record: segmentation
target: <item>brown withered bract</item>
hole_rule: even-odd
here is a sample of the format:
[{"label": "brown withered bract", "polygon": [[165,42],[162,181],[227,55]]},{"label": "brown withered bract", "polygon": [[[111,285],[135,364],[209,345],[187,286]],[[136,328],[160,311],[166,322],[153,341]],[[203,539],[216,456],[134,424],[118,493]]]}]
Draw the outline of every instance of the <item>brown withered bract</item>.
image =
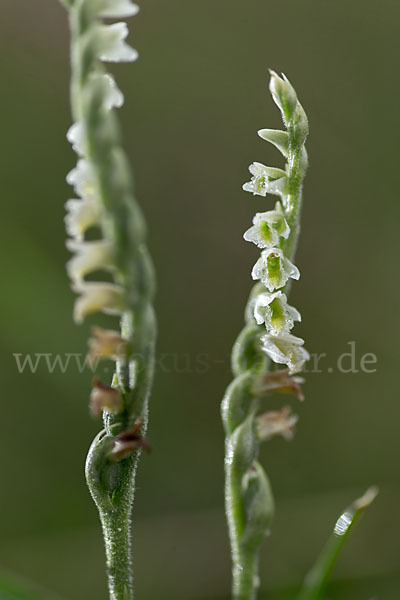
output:
[{"label": "brown withered bract", "polygon": [[297,415],[292,415],[290,407],[286,406],[279,411],[270,411],[257,417],[257,426],[259,438],[262,442],[270,439],[276,435],[281,435],[287,440],[291,440],[294,435],[294,427],[298,420]]},{"label": "brown withered bract", "polygon": [[112,450],[110,454],[111,457],[116,460],[121,460],[128,457],[133,451],[142,448],[148,453],[150,453],[152,449],[150,443],[144,436],[140,435],[140,429],[142,425],[142,421],[138,421],[132,428],[121,433],[117,436]]},{"label": "brown withered bract", "polygon": [[89,354],[91,359],[94,360],[98,358],[103,359],[110,359],[115,360],[126,355],[127,349],[127,342],[122,337],[118,331],[104,329],[98,326],[93,326],[91,331],[92,335],[88,342],[89,348]]},{"label": "brown withered bract", "polygon": [[289,375],[289,369],[284,369],[282,370],[274,371],[257,379],[254,388],[254,392],[259,396],[275,393],[285,393],[294,395],[301,401],[305,400],[301,389],[300,384],[304,382],[304,378]]},{"label": "brown withered bract", "polygon": [[92,382],[92,388],[89,405],[92,416],[97,417],[101,414],[102,411],[106,410],[111,413],[118,413],[122,407],[122,397],[120,391],[110,386],[103,384],[98,378],[94,378]]}]

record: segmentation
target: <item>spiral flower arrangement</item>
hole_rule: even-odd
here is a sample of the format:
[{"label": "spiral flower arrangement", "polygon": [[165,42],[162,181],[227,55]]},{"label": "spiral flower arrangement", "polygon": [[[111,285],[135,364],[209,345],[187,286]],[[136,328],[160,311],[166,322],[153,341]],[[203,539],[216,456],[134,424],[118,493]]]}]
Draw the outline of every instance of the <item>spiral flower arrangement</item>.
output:
[{"label": "spiral flower arrangement", "polygon": [[115,110],[123,105],[124,98],[113,77],[104,68],[104,63],[135,61],[139,54],[125,42],[129,30],[125,22],[106,24],[103,19],[117,19],[135,15],[139,8],[129,0],[62,0],[70,15],[72,79],[71,84],[71,99],[74,122],[68,132],[67,137],[78,156],[77,166],[67,175],[67,181],[74,189],[77,197],[67,201],[66,229],[69,236],[67,246],[73,254],[67,266],[73,289],[78,294],[74,309],[74,320],[80,324],[88,314],[102,312],[118,318],[115,329],[93,328],[89,344],[91,357],[115,361],[116,367],[111,386],[95,379],[90,397],[90,408],[94,417],[103,414],[104,428],[94,440],[87,458],[86,475],[89,488],[99,511],[105,540],[110,600],[128,600],[133,597],[130,522],[137,463],[142,449],[150,449],[145,436],[148,417],[148,402],[153,378],[156,325],[152,303],[154,292],[153,270],[146,246],[146,230],[143,216],[134,198],[130,169],[121,145]]},{"label": "spiral flower arrangement", "polygon": [[[232,368],[235,378],[227,390],[222,403],[222,415],[226,436],[225,470],[226,474],[226,507],[231,543],[233,566],[233,597],[237,600],[249,600],[254,598],[259,584],[258,569],[258,555],[261,542],[269,529],[274,509],[272,493],[268,479],[257,459],[260,443],[279,433],[290,440],[297,417],[287,408],[259,415],[262,397],[276,393],[292,393],[301,399],[300,380],[297,376],[309,356],[303,345],[303,340],[290,333],[295,323],[301,320],[300,312],[286,302],[290,281],[300,279],[299,269],[292,263],[298,237],[302,194],[302,185],[307,166],[305,143],[308,133],[308,120],[294,89],[285,76],[280,77],[271,71],[270,92],[282,115],[285,131],[264,129],[258,132],[260,137],[274,145],[286,159],[285,169],[268,167],[254,162],[249,169],[253,179],[243,186],[244,190],[260,196],[271,194],[279,196],[274,209],[256,214],[252,226],[244,233],[244,239],[255,244],[262,252],[252,271],[252,278],[257,282],[252,290],[246,310],[246,324],[234,346],[232,354]],[[274,364],[285,365],[285,369],[277,370]]]},{"label": "spiral flower arrangement", "polygon": [[[138,58],[138,52],[127,44],[128,29],[126,23],[113,21],[136,15],[138,8],[131,0],[60,0],[69,13],[71,37],[71,98],[73,123],[66,135],[77,155],[77,164],[66,177],[76,196],[66,202],[67,247],[72,253],[67,269],[76,297],[73,314],[77,324],[100,312],[109,315],[114,325],[106,329],[94,324],[88,343],[91,360],[108,359],[116,364],[111,383],[94,378],[89,405],[92,417],[103,417],[103,428],[92,442],[86,461],[86,480],[100,516],[105,544],[109,594],[110,600],[133,600],[131,519],[137,466],[142,450],[151,451],[147,438],[148,408],[154,372],[154,357],[157,328],[153,307],[155,280],[152,263],[147,249],[145,220],[134,196],[131,172],[123,148],[115,109],[123,106],[124,98],[113,77],[105,68],[105,63],[132,62]],[[303,182],[308,163],[305,144],[308,133],[308,120],[294,89],[286,77],[271,71],[270,92],[283,117],[284,130],[263,129],[258,132],[261,138],[273,144],[285,158],[285,169],[270,167],[256,162],[250,166],[251,180],[243,186],[244,190],[259,196],[276,195],[278,199],[273,208],[256,214],[244,237],[261,251],[250,275],[255,282],[245,311],[245,325],[233,347],[232,360],[233,379],[221,403],[226,442],[225,463],[225,496],[233,565],[233,600],[254,600],[259,586],[258,563],[259,549],[273,518],[274,502],[268,477],[258,460],[260,444],[278,434],[290,441],[298,418],[289,407],[263,412],[261,406],[263,399],[275,394],[293,394],[302,400],[299,374],[309,357],[302,340],[291,332],[301,318],[299,311],[288,303],[290,284],[301,276],[293,262],[298,238]],[[327,545],[306,578],[300,600],[316,600],[321,597],[334,563],[354,523],[377,494],[372,488],[342,514]]]}]

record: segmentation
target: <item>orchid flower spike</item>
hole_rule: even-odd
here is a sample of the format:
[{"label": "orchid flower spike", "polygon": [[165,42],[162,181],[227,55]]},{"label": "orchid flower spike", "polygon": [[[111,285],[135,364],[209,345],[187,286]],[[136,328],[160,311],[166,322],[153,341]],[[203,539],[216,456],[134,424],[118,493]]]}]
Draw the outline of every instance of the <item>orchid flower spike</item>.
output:
[{"label": "orchid flower spike", "polygon": [[128,29],[126,22],[106,23],[104,19],[121,19],[135,15],[139,7],[130,0],[61,0],[69,13],[71,36],[71,97],[73,122],[67,133],[67,138],[77,156],[76,166],[67,174],[67,182],[74,189],[74,196],[67,201],[65,223],[68,236],[67,247],[73,255],[66,265],[72,288],[77,295],[73,312],[75,322],[80,324],[88,317],[96,319],[99,313],[105,313],[115,323],[108,330],[93,325],[88,358],[95,366],[101,359],[115,362],[115,372],[110,386],[94,379],[90,396],[89,409],[94,417],[102,415],[105,429],[93,440],[86,462],[86,478],[90,491],[98,509],[104,533],[110,598],[131,600],[133,596],[133,581],[131,559],[131,512],[137,465],[142,451],[150,448],[145,436],[148,419],[148,407],[154,371],[156,324],[153,307],[154,287],[154,274],[146,243],[146,229],[144,217],[134,197],[131,171],[122,146],[116,111],[124,102],[124,97],[113,76],[105,69],[108,63],[131,62],[138,58],[138,52],[127,43]]},{"label": "orchid flower spike", "polygon": [[[263,537],[270,528],[274,505],[269,480],[258,461],[259,445],[278,434],[289,440],[293,437],[297,417],[287,408],[258,415],[261,403],[266,395],[293,394],[302,401],[301,380],[296,374],[300,372],[309,356],[302,339],[291,333],[295,323],[301,320],[300,312],[287,302],[291,281],[300,279],[300,271],[293,261],[298,237],[302,194],[302,185],[307,166],[305,143],[308,131],[308,121],[294,89],[286,77],[271,71],[270,92],[282,115],[284,130],[260,129],[258,133],[262,139],[272,144],[286,160],[282,168],[270,167],[255,161],[249,167],[251,180],[243,185],[243,189],[253,195],[264,197],[269,195],[280,196],[275,205],[255,214],[250,227],[244,234],[244,239],[255,245],[261,251],[250,274],[255,282],[245,313],[246,324],[233,347],[232,364],[234,379],[226,391],[222,404],[222,415],[226,436],[226,510],[232,549],[234,600],[256,597],[258,553]],[[276,370],[276,365],[285,365],[285,369]]]}]

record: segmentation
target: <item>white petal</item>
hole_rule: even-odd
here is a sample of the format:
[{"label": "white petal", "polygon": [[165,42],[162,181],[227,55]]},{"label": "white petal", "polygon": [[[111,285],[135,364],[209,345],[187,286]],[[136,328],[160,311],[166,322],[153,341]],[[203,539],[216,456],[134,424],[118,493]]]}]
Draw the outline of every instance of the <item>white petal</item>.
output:
[{"label": "white petal", "polygon": [[276,297],[280,297],[283,295],[282,292],[277,292],[272,294],[268,293],[259,294],[255,299],[254,308],[254,316],[256,321],[259,325],[265,322],[265,308],[269,306],[269,305]]},{"label": "white petal", "polygon": [[128,35],[129,31],[126,23],[121,22],[108,25],[99,25],[97,33],[97,46],[100,60],[110,62],[128,62],[135,61],[138,57],[138,52],[127,44],[124,41]]},{"label": "white petal", "polygon": [[110,111],[113,108],[120,108],[124,103],[124,95],[118,87],[113,77],[109,74],[105,74],[104,78],[107,83],[108,89],[108,93],[105,99],[105,108]]},{"label": "white petal", "polygon": [[74,308],[74,318],[77,323],[81,323],[86,315],[101,311],[107,314],[116,315],[121,315],[125,308],[124,291],[122,287],[111,283],[95,282],[82,282],[79,286],[75,286],[74,290],[81,294],[76,300]]},{"label": "white petal", "polygon": [[254,177],[250,182],[246,182],[242,187],[243,190],[249,192],[254,194],[252,195],[259,195],[265,197],[267,193],[265,186],[257,186],[254,181]]},{"label": "white petal", "polygon": [[67,139],[71,144],[74,151],[78,154],[82,156],[84,153],[84,130],[82,122],[75,122],[69,129],[67,133]]},{"label": "white petal", "polygon": [[115,269],[113,248],[110,242],[104,240],[87,242],[69,239],[66,244],[69,250],[76,254],[67,262],[67,271],[70,277],[75,283],[79,284],[85,275],[94,271],[103,269],[111,271]]},{"label": "white petal", "polygon": [[304,340],[287,333],[285,333],[278,336],[266,335],[261,338],[263,351],[275,362],[281,364],[286,364],[289,368],[290,373],[295,373],[300,371],[304,365],[305,361],[309,359],[309,353],[303,348]]},{"label": "white petal", "polygon": [[243,184],[242,189],[251,193],[254,195],[259,195],[265,197],[267,193],[267,188],[266,190],[265,184],[259,185],[255,179],[254,177],[250,182]]},{"label": "white petal", "polygon": [[96,0],[99,7],[98,16],[105,18],[123,18],[130,17],[136,15],[139,11],[139,7],[130,0]]},{"label": "white petal", "polygon": [[98,83],[102,87],[103,95],[104,95],[103,106],[107,112],[113,108],[119,108],[123,105],[124,101],[124,95],[118,87],[112,75],[108,74],[93,73],[91,77],[91,81]]},{"label": "white petal", "polygon": [[301,322],[302,319],[301,316],[300,312],[294,307],[290,305],[287,305],[287,310],[290,317],[293,321]]},{"label": "white petal", "polygon": [[253,280],[258,280],[262,278],[263,273],[265,266],[265,262],[262,256],[257,260],[257,261],[253,267],[251,274]]},{"label": "white petal", "polygon": [[68,235],[79,240],[83,239],[83,235],[87,229],[100,223],[101,210],[98,202],[91,198],[85,199],[74,199],[68,200],[66,204],[67,214],[65,217],[65,224]]},{"label": "white petal", "polygon": [[271,179],[279,179],[287,175],[285,171],[279,168],[269,167],[261,163],[255,162],[249,166],[249,171],[252,175],[257,177],[261,176],[265,176]]},{"label": "white petal", "polygon": [[291,278],[297,280],[300,278],[300,272],[298,268],[288,259],[284,257],[284,267],[286,272],[288,276],[288,278]]},{"label": "white petal", "polygon": [[243,238],[247,241],[251,242],[259,246],[259,231],[257,226],[252,226],[244,233]]},{"label": "white petal", "polygon": [[94,195],[96,191],[95,179],[92,167],[87,159],[80,159],[75,168],[68,173],[66,180],[69,185],[73,186],[76,192],[82,197],[89,197]]}]

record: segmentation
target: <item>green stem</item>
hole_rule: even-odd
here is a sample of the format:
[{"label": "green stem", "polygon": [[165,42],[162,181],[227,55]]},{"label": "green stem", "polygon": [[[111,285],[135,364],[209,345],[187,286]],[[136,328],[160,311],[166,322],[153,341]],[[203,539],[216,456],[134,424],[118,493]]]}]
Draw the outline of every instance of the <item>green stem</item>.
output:
[{"label": "green stem", "polygon": [[245,552],[239,555],[233,571],[233,595],[236,600],[255,600],[258,587],[258,553],[251,553]]},{"label": "green stem", "polygon": [[105,544],[107,571],[110,600],[130,600],[133,596],[131,544],[131,513],[134,489],[134,477],[138,456],[132,456],[118,463],[107,462],[107,456],[114,443],[114,436],[101,432],[95,439],[89,451],[86,464],[86,477],[91,493],[99,511]]}]

